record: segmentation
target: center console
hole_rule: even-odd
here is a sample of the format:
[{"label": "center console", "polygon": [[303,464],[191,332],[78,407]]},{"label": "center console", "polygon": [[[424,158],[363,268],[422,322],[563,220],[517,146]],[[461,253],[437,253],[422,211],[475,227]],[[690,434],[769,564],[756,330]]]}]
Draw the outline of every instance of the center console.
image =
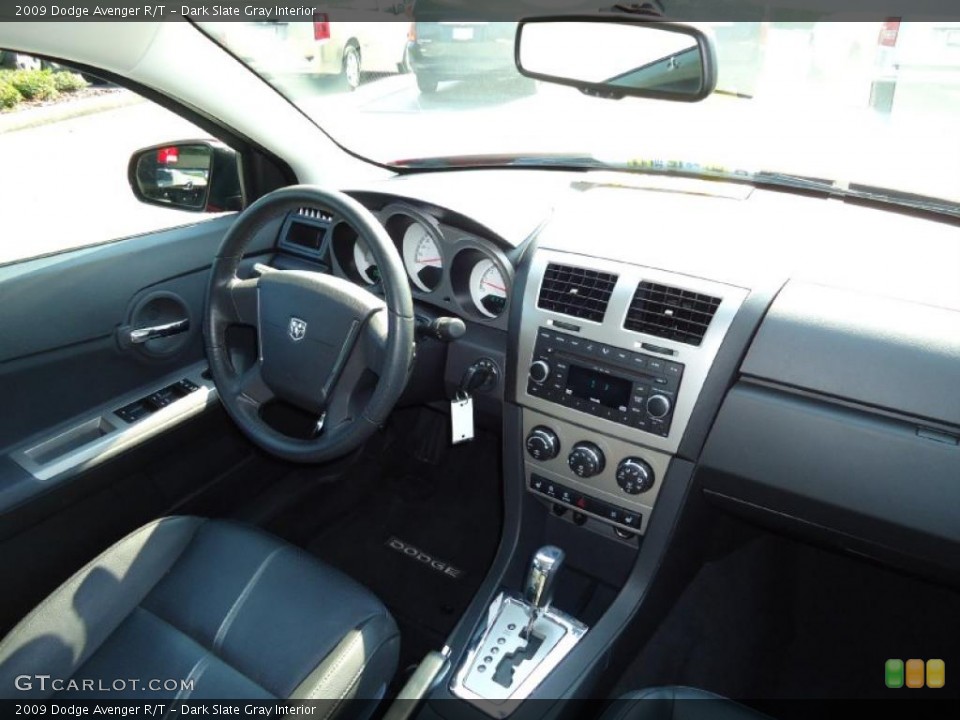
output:
[{"label": "center console", "polygon": [[747,294],[740,288],[658,270],[550,250],[539,250],[532,260],[520,329],[518,366],[515,393],[524,415],[526,489],[578,524],[591,520],[606,523],[622,540],[644,533],[672,457],[676,452],[719,347]]},{"label": "center console", "polygon": [[[446,691],[494,718],[508,718],[526,699],[556,696],[585,681],[586,668],[598,668],[627,621],[636,613],[644,587],[662,559],[692,477],[693,463],[677,456],[680,443],[723,340],[748,294],[745,289],[644,267],[540,247],[528,259],[522,310],[510,362],[517,370],[508,393],[516,401],[505,410],[507,502],[517,501],[516,535],[497,572],[500,581],[478,605],[469,639],[461,636]],[[552,589],[565,553],[553,544],[562,545],[571,558],[564,612],[551,604]],[[521,592],[516,592],[519,564],[536,538],[549,543],[534,552]],[[600,601],[572,602],[569,588]]]}]

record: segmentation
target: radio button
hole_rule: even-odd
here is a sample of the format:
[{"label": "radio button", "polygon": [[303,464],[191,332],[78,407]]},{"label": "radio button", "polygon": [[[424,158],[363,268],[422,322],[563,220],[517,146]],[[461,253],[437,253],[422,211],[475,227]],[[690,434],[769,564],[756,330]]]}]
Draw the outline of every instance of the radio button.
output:
[{"label": "radio button", "polygon": [[545,382],[550,377],[551,371],[550,365],[545,360],[537,360],[530,365],[529,372],[529,377],[534,383],[541,384]]},{"label": "radio button", "polygon": [[666,374],[671,377],[679,379],[682,376],[684,367],[682,364],[671,362],[665,362],[664,367]]},{"label": "radio button", "polygon": [[657,359],[653,358],[649,358],[647,362],[647,367],[650,371],[659,373],[664,371],[664,361]]},{"label": "radio button", "polygon": [[656,394],[647,399],[646,404],[647,413],[654,419],[664,419],[670,412],[672,407],[669,399],[662,394]]}]

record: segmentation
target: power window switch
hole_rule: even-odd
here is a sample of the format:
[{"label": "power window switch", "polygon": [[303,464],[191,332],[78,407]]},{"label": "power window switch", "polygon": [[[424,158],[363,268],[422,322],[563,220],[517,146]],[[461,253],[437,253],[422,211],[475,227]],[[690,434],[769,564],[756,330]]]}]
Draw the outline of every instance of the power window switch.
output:
[{"label": "power window switch", "polygon": [[178,388],[186,394],[189,394],[200,390],[200,386],[196,384],[188,379],[184,379],[177,383]]},{"label": "power window switch", "polygon": [[147,407],[143,402],[139,401],[116,411],[115,414],[127,423],[132,424],[151,414],[152,409]]}]

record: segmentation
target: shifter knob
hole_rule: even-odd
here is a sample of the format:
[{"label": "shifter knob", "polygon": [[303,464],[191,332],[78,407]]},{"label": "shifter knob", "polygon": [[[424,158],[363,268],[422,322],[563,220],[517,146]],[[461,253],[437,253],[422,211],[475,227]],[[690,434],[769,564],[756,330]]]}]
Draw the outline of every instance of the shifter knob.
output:
[{"label": "shifter knob", "polygon": [[547,609],[551,603],[557,578],[565,557],[564,551],[557,547],[548,545],[541,548],[536,552],[532,559],[524,587],[524,599],[539,612]]}]

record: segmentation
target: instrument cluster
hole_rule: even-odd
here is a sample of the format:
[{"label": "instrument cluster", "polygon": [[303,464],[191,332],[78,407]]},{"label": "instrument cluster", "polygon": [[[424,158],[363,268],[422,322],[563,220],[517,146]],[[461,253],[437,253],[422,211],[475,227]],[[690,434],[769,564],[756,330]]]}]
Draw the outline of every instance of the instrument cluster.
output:
[{"label": "instrument cluster", "polygon": [[[458,310],[468,318],[481,321],[493,321],[503,317],[509,302],[512,282],[512,265],[491,242],[442,224],[430,215],[405,205],[391,205],[377,214],[401,255],[415,297],[441,307]],[[374,288],[380,283],[380,275],[375,258],[357,232],[341,220],[331,230],[331,255],[334,262],[334,271],[355,282]]]}]

